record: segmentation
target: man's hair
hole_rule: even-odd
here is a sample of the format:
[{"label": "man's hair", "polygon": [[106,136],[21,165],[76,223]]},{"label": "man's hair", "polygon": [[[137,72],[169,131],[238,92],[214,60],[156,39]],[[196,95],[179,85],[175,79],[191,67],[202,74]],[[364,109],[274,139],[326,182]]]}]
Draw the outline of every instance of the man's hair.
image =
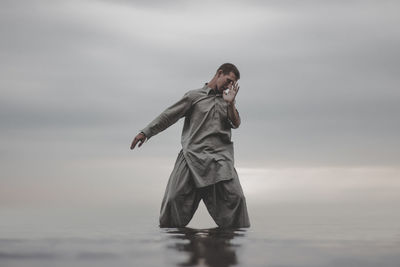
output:
[{"label": "man's hair", "polygon": [[220,70],[222,70],[222,73],[225,75],[230,74],[228,73],[233,72],[238,80],[240,79],[240,73],[236,66],[230,63],[224,63],[217,69],[217,73]]}]

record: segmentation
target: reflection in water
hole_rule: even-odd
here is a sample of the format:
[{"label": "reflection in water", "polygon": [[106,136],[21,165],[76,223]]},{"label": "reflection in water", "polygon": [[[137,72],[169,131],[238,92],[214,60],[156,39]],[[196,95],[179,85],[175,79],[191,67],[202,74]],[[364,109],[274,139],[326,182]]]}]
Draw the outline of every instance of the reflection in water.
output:
[{"label": "reflection in water", "polygon": [[[174,244],[168,247],[178,251],[179,252],[186,252],[189,257],[187,261],[179,264],[179,266],[190,266],[201,265],[213,267],[226,267],[236,265],[238,261],[236,254],[236,249],[241,246],[230,242],[236,237],[243,237],[245,234],[245,230],[237,229],[223,229],[219,228],[205,229],[195,229],[184,227],[186,228],[170,229],[165,231],[173,241],[174,239]],[[183,241],[190,241],[188,243]]]}]

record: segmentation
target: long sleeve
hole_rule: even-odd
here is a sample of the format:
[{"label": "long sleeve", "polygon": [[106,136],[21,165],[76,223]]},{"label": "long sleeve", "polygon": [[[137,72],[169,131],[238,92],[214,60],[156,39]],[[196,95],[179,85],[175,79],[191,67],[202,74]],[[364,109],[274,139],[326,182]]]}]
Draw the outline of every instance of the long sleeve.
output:
[{"label": "long sleeve", "polygon": [[[240,126],[235,126],[231,119],[231,117],[230,119],[228,115],[228,120],[229,124],[232,129],[236,129]],[[235,107],[237,114],[238,112],[239,120],[240,121],[241,120],[239,112]]]},{"label": "long sleeve", "polygon": [[180,100],[165,110],[140,132],[143,132],[148,139],[153,136],[164,130],[176,122],[185,115],[190,108],[192,103],[190,96],[189,98],[189,93],[186,93]]}]

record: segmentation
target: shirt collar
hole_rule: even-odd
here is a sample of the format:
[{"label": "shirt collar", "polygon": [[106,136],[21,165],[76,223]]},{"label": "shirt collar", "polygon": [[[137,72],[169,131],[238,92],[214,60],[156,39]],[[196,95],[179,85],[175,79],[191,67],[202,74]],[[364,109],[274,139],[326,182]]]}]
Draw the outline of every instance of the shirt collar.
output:
[{"label": "shirt collar", "polygon": [[219,92],[217,91],[213,91],[215,90],[211,88],[209,86],[208,88],[208,83],[205,83],[204,87],[203,88],[207,93],[207,95],[213,94],[218,95],[223,95]]}]

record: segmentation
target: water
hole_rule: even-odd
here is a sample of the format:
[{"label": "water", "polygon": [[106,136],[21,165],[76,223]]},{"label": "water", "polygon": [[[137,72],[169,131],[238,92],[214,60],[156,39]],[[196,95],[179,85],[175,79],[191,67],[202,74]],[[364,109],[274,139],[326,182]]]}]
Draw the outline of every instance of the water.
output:
[{"label": "water", "polygon": [[157,207],[135,207],[92,209],[85,208],[66,210],[45,208],[35,209],[10,209],[1,211],[0,234],[0,266],[14,267],[37,266],[114,266],[219,266],[327,266],[398,267],[400,263],[400,227],[397,214],[385,205],[375,206],[360,204],[356,205],[300,204],[291,203],[281,204],[259,204],[248,207],[253,225],[248,229],[235,229],[225,230],[214,227],[204,208],[200,209],[190,226],[186,228],[161,229],[157,227]]}]

